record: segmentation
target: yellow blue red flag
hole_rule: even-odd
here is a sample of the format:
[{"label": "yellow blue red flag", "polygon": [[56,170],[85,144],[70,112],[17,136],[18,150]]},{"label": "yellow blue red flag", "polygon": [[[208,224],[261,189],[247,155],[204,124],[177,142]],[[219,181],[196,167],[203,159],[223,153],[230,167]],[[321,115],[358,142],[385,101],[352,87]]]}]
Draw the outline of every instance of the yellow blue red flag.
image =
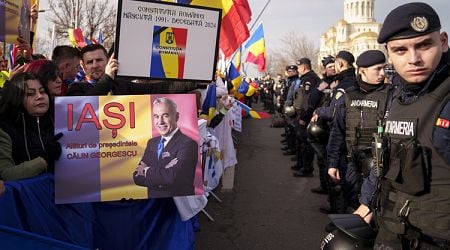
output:
[{"label": "yellow blue red flag", "polygon": [[249,62],[258,65],[258,69],[260,72],[265,71],[266,67],[265,49],[265,45],[263,27],[261,23],[259,26],[253,34],[245,46],[245,48],[249,50],[246,60],[246,62]]},{"label": "yellow blue red flag", "polygon": [[216,83],[209,85],[205,99],[202,105],[202,114],[207,114],[208,116],[207,118],[208,122],[208,124],[215,115],[216,101],[217,96],[216,93]]}]

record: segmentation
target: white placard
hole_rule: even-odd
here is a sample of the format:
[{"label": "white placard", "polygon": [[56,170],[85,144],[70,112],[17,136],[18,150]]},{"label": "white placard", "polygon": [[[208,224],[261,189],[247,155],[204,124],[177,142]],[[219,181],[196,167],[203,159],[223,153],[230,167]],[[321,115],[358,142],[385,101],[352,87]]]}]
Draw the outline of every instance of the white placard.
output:
[{"label": "white placard", "polygon": [[220,27],[221,13],[220,9],[181,5],[163,2],[150,2],[126,0],[119,0],[119,4],[116,37],[116,54],[120,63],[118,75],[122,76],[143,77],[157,79],[167,79],[209,81],[213,80],[218,49],[218,39]]},{"label": "white placard", "polygon": [[232,107],[229,112],[231,112],[231,117],[232,122],[231,125],[234,130],[240,132],[242,132],[242,108],[235,102],[234,102]]}]

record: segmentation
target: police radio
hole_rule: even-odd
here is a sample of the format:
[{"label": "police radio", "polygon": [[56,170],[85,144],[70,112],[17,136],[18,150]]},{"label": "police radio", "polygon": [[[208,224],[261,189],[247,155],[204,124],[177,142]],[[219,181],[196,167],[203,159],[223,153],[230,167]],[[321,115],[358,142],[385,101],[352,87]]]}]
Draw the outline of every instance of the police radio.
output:
[{"label": "police radio", "polygon": [[377,133],[373,133],[374,140],[372,143],[372,153],[373,157],[372,161],[372,165],[375,175],[377,178],[381,178],[383,176],[384,164],[383,162],[384,154],[386,151],[388,145],[388,141],[387,137],[384,132],[384,128],[383,124],[381,120],[378,120],[377,125]]}]

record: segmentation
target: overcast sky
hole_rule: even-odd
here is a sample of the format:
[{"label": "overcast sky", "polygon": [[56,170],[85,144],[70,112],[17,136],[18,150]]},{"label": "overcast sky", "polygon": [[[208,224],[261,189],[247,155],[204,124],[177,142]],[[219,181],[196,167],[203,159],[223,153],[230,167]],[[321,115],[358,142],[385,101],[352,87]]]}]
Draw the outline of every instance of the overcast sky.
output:
[{"label": "overcast sky", "polygon": [[[338,20],[343,18],[344,14],[344,0],[271,0],[259,21],[263,23],[266,42],[266,48],[274,50],[280,46],[279,39],[284,35],[290,31],[295,31],[307,37],[316,42],[318,48],[320,41],[320,35],[325,32],[332,26],[336,25]],[[431,5],[438,13],[440,17],[443,30],[450,32],[450,0],[426,0],[425,2]],[[414,1],[400,0],[375,0],[375,18],[377,22],[382,22],[389,11],[400,5]],[[249,0],[250,6],[252,10],[252,18],[255,19],[262,9],[268,0]]]},{"label": "overcast sky", "polygon": [[[316,43],[317,48],[320,42],[320,35],[336,24],[338,20],[343,18],[343,6],[344,0],[271,0],[266,9],[257,23],[262,22],[263,23],[266,42],[266,48],[269,50],[274,50],[280,46],[280,38],[290,31],[295,31],[309,38]],[[443,29],[450,32],[450,0],[425,0],[439,13]],[[404,0],[375,0],[375,18],[377,22],[382,22],[389,11],[400,5],[412,1]],[[268,0],[248,0],[253,13],[250,25],[254,22],[260,12]],[[41,18],[38,19],[38,29],[45,33],[49,24],[45,20],[46,13],[41,13]],[[40,0],[41,4],[40,9],[48,9],[48,0]]]}]

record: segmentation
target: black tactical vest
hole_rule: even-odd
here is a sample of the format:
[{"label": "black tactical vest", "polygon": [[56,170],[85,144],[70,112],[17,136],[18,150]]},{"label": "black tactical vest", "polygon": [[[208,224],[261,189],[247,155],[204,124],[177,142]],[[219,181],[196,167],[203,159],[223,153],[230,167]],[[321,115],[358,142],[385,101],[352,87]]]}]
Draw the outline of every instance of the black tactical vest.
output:
[{"label": "black tactical vest", "polygon": [[294,94],[294,98],[293,105],[298,114],[306,110],[308,106],[308,100],[311,90],[311,85],[308,81],[308,83],[302,83],[297,93]]},{"label": "black tactical vest", "polygon": [[301,82],[300,87],[297,93],[294,94],[294,100],[293,105],[299,115],[302,112],[306,112],[308,109],[308,103],[309,97],[312,91],[312,88],[316,88],[318,83],[320,82],[320,78],[316,75],[314,71],[311,70],[305,74],[301,77]]},{"label": "black tactical vest", "polygon": [[380,201],[382,209],[379,214],[380,227],[384,228],[396,234],[405,235],[408,229],[413,228],[404,225],[411,225],[418,228],[423,234],[433,237],[450,240],[450,167],[434,147],[432,141],[433,130],[435,121],[443,107],[450,99],[450,76],[432,91],[425,94],[415,101],[409,104],[402,104],[397,97],[393,100],[389,117],[386,122],[385,130],[389,138],[389,167],[382,180]]},{"label": "black tactical vest", "polygon": [[347,149],[349,153],[354,150],[361,149],[363,150],[372,148],[372,134],[377,132],[377,121],[383,119],[384,116],[388,89],[384,87],[380,90],[374,91],[370,93],[363,93],[358,90],[349,92],[345,95],[346,115],[346,139]]}]

